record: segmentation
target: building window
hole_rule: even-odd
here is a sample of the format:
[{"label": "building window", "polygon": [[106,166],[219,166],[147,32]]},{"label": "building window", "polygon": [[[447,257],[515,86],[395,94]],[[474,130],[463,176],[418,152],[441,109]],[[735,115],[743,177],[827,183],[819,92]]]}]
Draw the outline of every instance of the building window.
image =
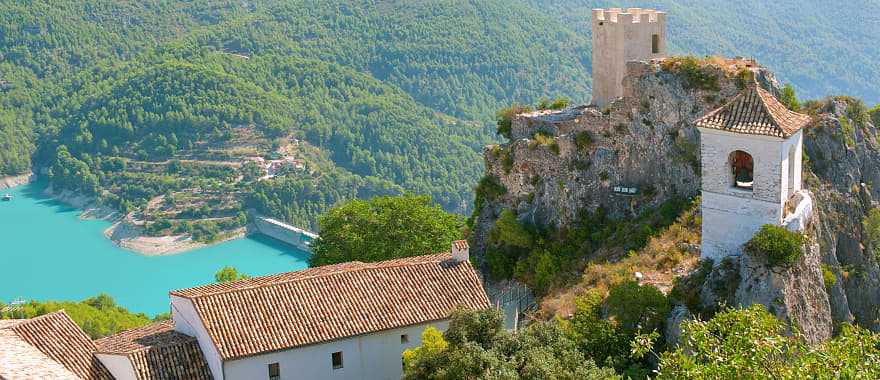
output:
[{"label": "building window", "polygon": [[268,365],[269,380],[280,380],[280,368],[279,363],[272,363]]},{"label": "building window", "polygon": [[401,344],[405,344],[409,343],[409,339],[408,334],[403,334],[400,336],[400,340]]},{"label": "building window", "polygon": [[343,358],[341,350],[340,352],[336,352],[332,353],[331,357],[332,365],[333,369],[339,369],[343,368]]},{"label": "building window", "polygon": [[652,52],[653,54],[657,54],[660,52],[660,48],[659,43],[660,45],[659,35],[657,34],[653,34],[652,37]]},{"label": "building window", "polygon": [[737,150],[730,154],[730,163],[733,176],[733,184],[735,188],[747,190],[752,190],[754,178],[753,175],[754,162],[751,155],[743,151]]}]

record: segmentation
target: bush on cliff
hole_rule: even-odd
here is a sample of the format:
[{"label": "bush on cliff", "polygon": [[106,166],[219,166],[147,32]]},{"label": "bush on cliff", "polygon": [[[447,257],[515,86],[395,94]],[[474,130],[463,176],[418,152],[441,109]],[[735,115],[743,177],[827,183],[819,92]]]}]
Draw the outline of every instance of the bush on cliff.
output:
[{"label": "bush on cliff", "polygon": [[868,246],[871,252],[875,258],[880,257],[880,208],[874,208],[870,210],[862,220],[864,239]]},{"label": "bush on cliff", "polygon": [[770,266],[790,265],[797,261],[802,254],[802,247],[805,241],[804,235],[794,232],[789,231],[783,227],[768,224],[761,227],[759,231],[745,246],[746,251],[752,254],[765,257]]}]

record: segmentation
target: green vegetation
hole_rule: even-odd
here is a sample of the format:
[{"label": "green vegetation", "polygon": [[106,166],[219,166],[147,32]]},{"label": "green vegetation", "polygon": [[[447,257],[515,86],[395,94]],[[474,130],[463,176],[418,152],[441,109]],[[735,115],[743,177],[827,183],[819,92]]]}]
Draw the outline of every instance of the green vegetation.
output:
[{"label": "green vegetation", "polygon": [[684,212],[695,207],[693,202],[681,199],[673,199],[652,210],[648,210],[634,218],[615,220],[608,217],[604,209],[600,208],[593,212],[583,211],[578,221],[571,227],[563,230],[545,229],[519,221],[514,211],[506,210],[501,213],[489,235],[485,256],[485,263],[491,277],[495,280],[514,278],[524,282],[541,296],[556,287],[577,279],[579,269],[583,267],[582,260],[601,248],[617,248],[624,252],[641,249],[647,245],[652,237],[659,235],[665,228],[679,221],[690,224],[692,220],[679,219],[679,215],[685,215],[685,219],[692,219],[694,214]]},{"label": "green vegetation", "polygon": [[670,310],[670,303],[661,292],[652,286],[642,286],[632,281],[626,281],[611,288],[609,294],[604,300],[597,291],[591,291],[576,300],[576,308],[570,320],[565,323],[566,329],[578,345],[581,352],[601,365],[611,366],[619,373],[629,378],[645,378],[650,372],[650,366],[647,361],[634,358],[630,355],[630,342],[640,333],[662,332]]},{"label": "green vegetation", "polygon": [[575,145],[579,151],[583,151],[587,149],[592,145],[593,141],[593,137],[589,131],[580,131],[575,136]]},{"label": "green vegetation", "polygon": [[319,219],[321,235],[313,244],[313,255],[310,260],[311,266],[318,266],[352,261],[373,262],[405,257],[431,254],[449,251],[451,242],[462,237],[463,220],[460,216],[447,213],[438,206],[432,204],[430,197],[406,195],[401,196],[376,197],[369,200],[353,200],[332,209]]},{"label": "green vegetation", "polygon": [[872,109],[868,112],[871,117],[872,123],[875,127],[876,127],[880,126],[880,105],[877,105],[876,107]]},{"label": "green vegetation", "polygon": [[880,257],[880,208],[871,208],[862,220],[863,232],[863,239],[867,244],[870,251],[873,255],[876,258]]},{"label": "green vegetation", "polygon": [[[22,305],[20,309],[0,312],[0,319],[19,318],[30,318],[54,312],[63,309],[73,321],[77,323],[91,338],[95,339],[145,325],[154,321],[142,313],[134,314],[122,307],[116,305],[114,300],[106,294],[102,294],[89,298],[80,302],[62,301],[47,301],[43,302],[31,301],[26,304]],[[156,317],[156,320],[168,317],[161,315]],[[1,304],[0,309],[4,309]]]},{"label": "green vegetation", "polygon": [[821,269],[823,280],[824,286],[825,284],[826,291],[830,291],[833,287],[833,286],[837,284],[837,278],[834,272],[829,265],[825,264],[821,264]]},{"label": "green vegetation", "polygon": [[236,268],[230,266],[226,266],[215,273],[215,282],[220,283],[229,282],[247,279],[251,278],[248,275],[238,272]]},{"label": "green vegetation", "polygon": [[661,66],[663,70],[675,73],[683,78],[685,82],[685,87],[691,89],[714,91],[719,90],[718,77],[715,73],[709,72],[705,65],[708,59],[702,59],[692,56],[685,56],[683,57],[672,57],[662,62]]},{"label": "green vegetation", "polygon": [[796,232],[788,231],[785,227],[767,224],[763,226],[745,246],[746,251],[758,257],[764,257],[770,266],[776,266],[789,265],[794,263],[802,256],[802,248],[805,242],[804,235]]},{"label": "green vegetation", "polygon": [[511,333],[503,329],[503,316],[498,310],[491,309],[484,311],[471,311],[459,310],[453,313],[447,331],[441,336],[437,330],[429,328],[423,334],[423,346],[404,352],[404,379],[581,379],[613,379],[618,378],[611,369],[598,367],[579,351],[576,344],[557,322],[540,322],[532,324],[517,333]]},{"label": "green vegetation", "polygon": [[798,100],[794,89],[791,84],[786,84],[783,88],[779,99],[784,106],[793,111],[799,111],[801,108],[800,102]]},{"label": "green vegetation", "polygon": [[[679,379],[683,378],[704,379],[728,378],[751,379],[790,379],[877,378],[880,373],[880,336],[858,327],[845,324],[838,336],[826,342],[811,346],[806,344],[799,335],[791,336],[786,333],[786,325],[769,313],[759,304],[743,310],[730,309],[718,314],[709,321],[689,321],[684,323],[682,329],[683,346],[675,351],[659,354],[658,379]],[[653,339],[637,339],[632,351],[641,355],[652,351],[650,347],[641,346],[639,342],[650,343]]]}]

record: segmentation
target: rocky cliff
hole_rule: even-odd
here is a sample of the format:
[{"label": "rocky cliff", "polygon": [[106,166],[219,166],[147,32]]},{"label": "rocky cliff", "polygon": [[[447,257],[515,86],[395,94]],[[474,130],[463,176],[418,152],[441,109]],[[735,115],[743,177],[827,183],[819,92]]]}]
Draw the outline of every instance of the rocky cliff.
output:
[{"label": "rocky cliff", "polygon": [[[624,221],[676,197],[695,197],[699,192],[699,135],[692,122],[739,92],[751,71],[761,85],[779,95],[779,88],[771,72],[745,60],[707,60],[694,67],[691,62],[675,59],[660,62],[629,62],[624,82],[625,96],[604,109],[589,106],[531,112],[513,116],[509,143],[485,147],[486,177],[501,190],[478,195],[478,213],[473,226],[472,243],[478,258],[487,246],[491,229],[503,210],[512,210],[523,224],[564,228],[575,224],[582,212],[593,212],[602,207],[610,217]],[[830,336],[833,323],[852,321],[877,330],[880,317],[880,269],[863,225],[863,221],[878,194],[874,186],[880,178],[880,151],[875,139],[876,131],[862,105],[853,99],[834,99],[807,105],[815,121],[806,131],[805,150],[809,162],[804,167],[805,186],[811,190],[817,207],[808,230],[808,241],[798,262],[785,268],[772,268],[747,255],[705,269],[690,280],[703,310],[729,305],[763,304],[780,317],[794,322],[810,341],[818,341]],[[700,311],[678,310],[679,317]]]}]

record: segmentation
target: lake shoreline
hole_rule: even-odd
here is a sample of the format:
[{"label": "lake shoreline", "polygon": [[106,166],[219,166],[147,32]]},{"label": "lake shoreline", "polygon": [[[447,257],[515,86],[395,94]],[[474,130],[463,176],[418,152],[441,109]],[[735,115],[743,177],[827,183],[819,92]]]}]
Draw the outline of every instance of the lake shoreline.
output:
[{"label": "lake shoreline", "polygon": [[96,205],[94,197],[90,197],[68,190],[57,192],[49,185],[42,193],[60,202],[81,210],[80,219],[85,220],[103,220],[113,223],[110,227],[103,231],[103,235],[120,248],[145,256],[164,256],[180,254],[246,237],[251,233],[249,228],[242,227],[211,243],[204,243],[193,240],[190,236],[182,235],[163,236],[157,237],[147,235],[143,227],[136,222],[131,215],[122,215],[116,210],[106,206]]},{"label": "lake shoreline", "polygon": [[4,176],[0,177],[0,190],[11,189],[20,186],[28,184],[36,179],[36,175],[31,172],[13,176]]}]

